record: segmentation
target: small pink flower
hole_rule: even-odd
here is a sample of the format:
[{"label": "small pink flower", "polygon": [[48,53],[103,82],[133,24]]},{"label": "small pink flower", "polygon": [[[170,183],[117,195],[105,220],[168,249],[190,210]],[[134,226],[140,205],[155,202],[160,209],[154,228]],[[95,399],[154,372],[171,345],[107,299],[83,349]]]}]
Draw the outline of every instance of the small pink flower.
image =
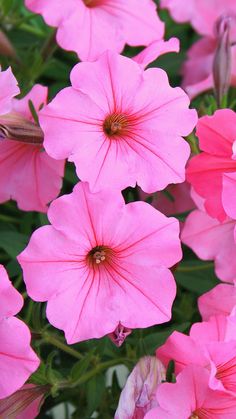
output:
[{"label": "small pink flower", "polygon": [[228,218],[222,223],[211,217],[203,211],[195,210],[187,217],[181,236],[182,242],[191,248],[197,255],[200,259],[207,260],[215,260],[215,271],[217,276],[222,280],[228,282],[234,282],[236,275],[236,254],[235,227],[236,221]]},{"label": "small pink flower", "polygon": [[0,418],[5,419],[34,419],[38,416],[41,403],[45,393],[48,391],[49,386],[45,385],[41,386],[37,386],[33,384],[27,384],[13,394],[6,398],[0,400]]},{"label": "small pink flower", "polygon": [[229,315],[236,305],[236,286],[232,284],[219,284],[208,292],[199,297],[198,302],[198,306],[203,320],[209,320],[210,316],[217,315],[221,314],[227,316]]},{"label": "small pink flower", "polygon": [[132,330],[123,326],[120,322],[118,325],[112,333],[108,334],[108,336],[114,344],[118,347],[120,347],[128,336],[132,333]]},{"label": "small pink flower", "polygon": [[[58,161],[53,159],[42,149],[43,135],[39,127],[34,123],[29,106],[29,100],[33,102],[36,112],[42,106],[46,105],[47,95],[47,88],[40,85],[35,85],[29,93],[22,100],[11,99],[11,95],[19,93],[18,88],[13,89],[9,83],[7,97],[10,102],[10,106],[2,108],[0,103],[0,136],[4,138],[0,140],[0,202],[2,203],[10,199],[16,200],[19,208],[26,211],[37,211],[46,212],[48,203],[58,195],[61,187],[64,170],[64,161]],[[4,73],[0,73],[0,87],[6,89],[6,82]]]},{"label": "small pink flower", "polygon": [[[189,21],[193,27],[198,34],[208,36],[214,38],[216,34],[216,24],[221,17],[225,16],[234,18],[236,14],[235,8],[235,4],[234,0],[226,0],[222,1],[216,0],[188,0],[188,3],[184,0],[161,0],[161,7],[169,10],[172,16],[176,21],[180,23]],[[236,39],[235,38],[236,32],[235,28],[232,28],[231,33],[232,40]]]},{"label": "small pink flower", "polygon": [[236,317],[234,314],[234,318],[229,320],[224,316],[211,317],[209,321],[194,324],[190,331],[190,337],[178,332],[173,332],[164,345],[157,349],[157,357],[167,366],[170,360],[175,360],[175,369],[177,374],[183,370],[184,366],[192,364],[198,365],[204,367],[210,371],[209,382],[209,387],[215,390],[229,391],[236,394],[236,342],[235,338],[236,334]]},{"label": "small pink flower", "polygon": [[42,14],[45,20],[49,25],[57,27],[57,42],[63,49],[75,51],[82,61],[92,61],[108,49],[118,52],[122,51],[126,43],[132,46],[148,45],[152,42],[163,38],[164,32],[164,24],[158,17],[155,4],[152,0],[133,0],[70,0],[49,0],[25,0],[26,6],[33,12]]},{"label": "small pink flower", "polygon": [[[235,45],[236,37],[236,13],[234,0],[227,0],[223,1],[213,0],[209,1],[203,0],[188,0],[188,3],[184,0],[162,0],[160,5],[164,8],[168,8],[173,18],[178,22],[182,22],[189,21],[197,32],[204,36],[189,49],[187,60],[183,67],[183,86],[188,94],[191,98],[214,87],[213,74],[213,67],[214,61],[223,45],[221,37],[218,31],[219,27],[219,22],[225,20],[229,22],[230,28],[229,35],[231,47],[231,57],[232,61],[231,74],[227,78],[227,82],[234,86],[236,85],[236,49]],[[228,64],[223,70],[222,75],[230,70]],[[219,61],[222,67],[222,53]],[[221,76],[221,86],[224,82]]]},{"label": "small pink flower", "polygon": [[141,358],[129,376],[120,396],[119,404],[115,414],[115,419],[143,419],[146,413],[158,404],[155,397],[156,390],[158,386],[166,377],[166,370],[162,363],[155,357],[147,356]]},{"label": "small pink flower", "polygon": [[16,391],[26,382],[29,377],[39,366],[39,359],[30,347],[30,340],[31,338],[29,329],[22,321],[13,316],[21,310],[23,303],[23,299],[19,293],[13,287],[9,280],[6,272],[2,265],[0,265],[0,299],[1,303],[0,308],[0,383],[0,400],[12,394]]},{"label": "small pink flower", "polygon": [[[214,116],[205,116],[199,119],[196,133],[199,139],[200,148],[203,152],[192,158],[189,163],[187,169],[187,179],[199,195],[205,199],[205,209],[211,217],[215,217],[220,221],[224,221],[227,216],[224,207],[224,201],[229,201],[231,205],[235,207],[235,200],[231,198],[235,195],[236,187],[236,181],[232,182],[230,178],[224,176],[227,175],[236,177],[236,162],[233,149],[236,138],[236,113],[229,109],[223,109],[215,112]],[[224,191],[224,185],[230,190]]]},{"label": "small pink flower", "polygon": [[51,324],[65,331],[67,342],[71,344],[83,340],[100,337],[113,332],[120,322],[124,328],[148,327],[154,324],[166,322],[171,318],[171,307],[175,294],[175,284],[169,268],[181,259],[181,250],[178,236],[179,226],[175,218],[167,218],[148,204],[141,202],[132,203],[125,205],[121,194],[114,191],[105,191],[95,194],[90,193],[88,184],[80,182],[74,189],[72,194],[63,196],[54,201],[49,208],[48,217],[52,225],[43,227],[34,232],[28,246],[18,257],[23,270],[28,293],[35,301],[47,301],[47,317]]},{"label": "small pink flower", "polygon": [[108,188],[124,189],[128,186],[135,186],[136,181],[145,192],[153,192],[165,188],[168,183],[182,183],[185,178],[185,165],[190,152],[188,144],[180,137],[189,134],[195,125],[197,118],[196,111],[188,108],[189,100],[185,93],[179,88],[170,88],[166,74],[162,69],[154,68],[143,71],[137,63],[130,59],[108,51],[98,61],[91,63],[80,63],[72,70],[71,77],[72,86],[61,91],[52,102],[40,112],[40,123],[45,135],[44,145],[48,154],[57,159],[67,158],[75,163],[79,178],[84,181],[88,181],[93,192]]},{"label": "small pink flower", "polygon": [[206,369],[195,365],[191,365],[184,368],[184,370],[177,377],[177,382],[173,384],[171,383],[164,383],[159,386],[157,390],[157,401],[160,406],[151,410],[145,415],[145,419],[204,419],[235,419],[236,415],[236,408],[235,395],[230,394],[223,391],[213,390],[208,387],[209,373]]}]

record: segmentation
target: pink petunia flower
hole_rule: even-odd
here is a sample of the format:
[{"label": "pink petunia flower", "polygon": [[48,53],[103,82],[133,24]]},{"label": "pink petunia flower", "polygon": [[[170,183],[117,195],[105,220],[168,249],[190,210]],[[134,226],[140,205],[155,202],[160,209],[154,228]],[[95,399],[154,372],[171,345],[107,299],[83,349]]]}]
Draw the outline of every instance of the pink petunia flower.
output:
[{"label": "pink petunia flower", "polygon": [[122,51],[126,43],[132,46],[148,45],[152,42],[163,38],[164,32],[164,23],[161,22],[157,14],[155,3],[151,0],[132,0],[69,0],[65,1],[61,0],[25,0],[26,6],[33,12],[42,14],[46,22],[50,25],[58,28],[57,33],[57,42],[63,49],[75,51],[82,61],[92,61],[96,59],[104,52],[108,49],[118,52]]},{"label": "pink petunia flower", "polygon": [[236,409],[235,396],[219,390],[213,390],[208,387],[209,373],[206,369],[195,365],[191,365],[184,368],[184,369],[177,377],[177,383],[164,383],[157,388],[157,399],[159,406],[151,410],[145,415],[145,419],[201,419],[205,418],[210,419],[235,419],[236,415]]},{"label": "pink petunia flower", "polygon": [[175,283],[169,268],[181,259],[181,249],[178,236],[179,228],[178,222],[173,218],[167,218],[148,204],[141,202],[125,204],[121,194],[114,191],[105,191],[95,194],[90,193],[88,184],[80,182],[74,189],[72,194],[63,196],[54,201],[49,208],[48,216],[52,225],[43,227],[34,232],[28,246],[18,257],[23,270],[28,293],[35,301],[47,301],[47,317],[51,324],[64,331],[68,344],[92,338],[98,338],[114,331],[119,324],[126,328],[148,327],[152,325],[168,321],[171,316],[171,307],[175,294]]},{"label": "pink petunia flower", "polygon": [[[168,9],[175,20],[180,23],[188,21],[199,34],[204,36],[194,44],[189,50],[187,60],[183,67],[182,72],[184,77],[183,86],[191,98],[214,87],[213,74],[213,70],[214,62],[217,52],[221,36],[219,29],[220,22],[227,21],[229,26],[229,32],[231,47],[231,77],[230,84],[236,87],[236,49],[235,45],[236,35],[236,17],[235,4],[234,0],[227,0],[223,1],[213,0],[208,1],[204,0],[188,0],[188,3],[184,0],[161,0],[161,6]],[[221,53],[221,64],[223,57]]]},{"label": "pink petunia flower", "polygon": [[[205,199],[205,209],[211,217],[215,217],[220,221],[224,221],[227,216],[224,207],[224,201],[229,201],[232,206],[236,207],[236,200],[232,199],[236,190],[236,181],[232,184],[231,176],[236,177],[236,162],[233,148],[236,140],[236,113],[229,109],[223,109],[215,112],[214,116],[205,116],[199,119],[196,133],[199,139],[200,148],[203,152],[193,157],[188,164],[186,177],[188,182],[190,182],[196,192]],[[227,214],[233,218],[232,212]]]},{"label": "pink petunia flower", "polygon": [[214,260],[215,264],[215,272],[219,279],[228,282],[234,282],[236,275],[236,252],[235,229],[236,221],[228,218],[222,223],[211,217],[203,211],[195,210],[187,217],[181,236],[182,242],[191,248],[197,255],[200,259],[207,260]]},{"label": "pink petunia flower", "polygon": [[[226,0],[222,1],[216,0],[188,0],[188,2],[185,0],[161,0],[161,8],[167,8],[175,20],[180,23],[186,22],[190,22],[193,27],[197,33],[214,38],[215,36],[215,29],[216,23],[222,15],[223,16],[233,17],[236,15],[235,8],[235,0]],[[236,36],[236,31],[232,27],[232,40]]]},{"label": "pink petunia flower", "polygon": [[156,354],[166,367],[171,359],[175,361],[175,370],[177,374],[182,371],[186,365],[194,364],[204,367],[210,371],[209,381],[209,385],[211,389],[226,391],[236,393],[236,338],[236,317],[234,314],[233,319],[228,319],[224,316],[217,316],[211,317],[209,321],[194,324],[190,331],[190,337],[178,332],[173,332],[164,345],[157,349]]},{"label": "pink petunia flower", "polygon": [[146,413],[151,409],[157,405],[155,395],[157,387],[160,383],[166,379],[166,370],[162,363],[155,357],[150,356],[146,356],[141,358],[129,376],[120,396],[119,404],[115,414],[115,419],[143,419]]},{"label": "pink petunia flower", "polygon": [[2,265],[0,265],[0,298],[1,302],[0,309],[0,400],[12,394],[16,391],[26,382],[29,377],[39,366],[39,359],[31,348],[30,343],[31,336],[28,327],[20,320],[13,316],[21,310],[23,303],[23,299],[19,293],[14,288],[9,280],[6,272]]},{"label": "pink petunia flower", "polygon": [[47,96],[47,88],[40,85],[35,85],[29,93],[22,100],[11,99],[13,95],[19,94],[19,90],[14,85],[13,75],[7,70],[8,79],[6,81],[6,72],[0,72],[0,88],[4,90],[4,98],[0,99],[0,204],[10,199],[16,200],[19,208],[26,211],[34,211],[46,212],[48,203],[58,195],[62,184],[62,178],[64,171],[64,161],[53,160],[42,148],[43,136],[41,129],[34,122],[29,106],[29,101],[32,101],[37,112],[40,107],[46,104]]},{"label": "pink petunia flower", "polygon": [[208,292],[199,297],[198,302],[198,306],[203,320],[208,320],[211,316],[220,314],[222,315],[229,316],[234,308],[236,307],[236,286],[232,284],[219,284]]},{"label": "pink petunia flower", "polygon": [[190,152],[188,143],[180,137],[190,133],[195,125],[197,120],[196,111],[188,108],[189,100],[185,93],[179,88],[170,88],[166,74],[162,69],[154,68],[143,71],[139,65],[130,59],[108,51],[98,61],[91,63],[80,63],[72,70],[71,77],[72,86],[61,91],[52,102],[40,112],[40,123],[45,135],[44,145],[48,154],[57,159],[67,158],[75,163],[78,175],[81,180],[89,182],[91,190],[95,192],[105,188],[112,188],[123,189],[128,186],[135,186],[136,181],[145,192],[153,192],[165,188],[168,183],[182,183],[185,178],[185,165]]}]

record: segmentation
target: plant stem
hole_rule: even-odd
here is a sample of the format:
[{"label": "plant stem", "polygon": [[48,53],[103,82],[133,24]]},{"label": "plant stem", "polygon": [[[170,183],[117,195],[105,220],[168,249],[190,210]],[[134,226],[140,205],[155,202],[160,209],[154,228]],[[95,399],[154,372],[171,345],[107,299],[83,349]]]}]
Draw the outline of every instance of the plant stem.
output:
[{"label": "plant stem", "polygon": [[214,263],[212,262],[207,264],[198,266],[181,266],[177,267],[176,271],[181,272],[190,272],[202,270],[208,269],[214,267]]},{"label": "plant stem", "polygon": [[95,376],[113,366],[120,365],[118,364],[123,364],[126,362],[133,363],[133,361],[129,359],[123,358],[114,359],[109,361],[107,361],[96,366],[92,369],[87,372],[83,375],[77,380],[73,382],[74,381],[69,382],[71,381],[63,382],[59,383],[59,388],[74,388],[88,381]]},{"label": "plant stem", "polygon": [[42,339],[43,337],[42,343],[50,344],[74,357],[78,359],[82,359],[83,357],[83,355],[79,353],[79,352],[67,345],[63,343],[60,339],[53,335],[52,335],[47,332],[43,332],[42,335]]}]

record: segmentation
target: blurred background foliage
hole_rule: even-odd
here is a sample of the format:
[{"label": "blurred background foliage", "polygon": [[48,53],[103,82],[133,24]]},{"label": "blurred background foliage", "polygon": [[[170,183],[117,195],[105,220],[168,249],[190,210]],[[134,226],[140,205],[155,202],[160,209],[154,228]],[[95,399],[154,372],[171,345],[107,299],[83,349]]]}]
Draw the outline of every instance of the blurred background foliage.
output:
[{"label": "blurred background foliage", "polygon": [[[13,283],[22,293],[25,299],[25,305],[20,315],[30,326],[33,338],[32,344],[41,357],[42,363],[39,369],[32,377],[31,382],[40,384],[51,383],[50,395],[43,404],[39,418],[53,418],[50,408],[63,403],[64,418],[80,418],[85,419],[95,417],[102,419],[113,418],[121,390],[121,384],[116,371],[108,369],[117,365],[125,365],[130,371],[141,356],[154,353],[155,349],[162,344],[174,329],[187,333],[192,323],[200,320],[197,305],[197,297],[219,283],[214,274],[213,263],[199,261],[189,249],[184,249],[184,259],[175,269],[174,273],[178,288],[177,297],[174,304],[172,320],[168,323],[143,330],[135,330],[126,340],[121,348],[116,348],[107,337],[99,340],[92,340],[75,345],[67,346],[62,333],[48,325],[45,315],[45,305],[33,302],[27,297],[20,268],[15,257],[26,245],[33,231],[38,227],[48,223],[47,215],[34,212],[24,212],[19,210],[13,201],[0,206],[0,261],[7,269]],[[78,61],[77,56],[59,48],[55,42],[55,30],[47,26],[41,17],[28,12],[23,4],[23,0],[0,0],[0,29],[7,37],[14,49],[8,58],[1,49],[0,62],[3,70],[11,65],[21,89],[21,96],[25,95],[35,83],[40,83],[49,87],[49,99],[53,98],[59,90],[69,85],[69,75],[72,68]],[[172,21],[167,12],[160,10],[160,15],[166,26],[166,40],[175,35],[181,41],[181,50],[179,54],[172,53],[158,59],[150,65],[163,68],[168,74],[172,87],[181,83],[181,66],[186,56],[186,51],[198,37],[188,24],[178,25]],[[63,187],[61,194],[70,193],[77,180],[73,164],[67,164]],[[213,97],[209,95],[205,98],[199,98],[192,104],[198,108],[204,107],[204,113],[212,113],[214,106]],[[137,190],[129,188],[123,193],[127,203],[137,199]],[[139,52],[140,48],[125,47],[124,55],[132,56]],[[179,218],[182,222],[187,214],[182,214]],[[69,409],[73,405],[73,414]]]}]

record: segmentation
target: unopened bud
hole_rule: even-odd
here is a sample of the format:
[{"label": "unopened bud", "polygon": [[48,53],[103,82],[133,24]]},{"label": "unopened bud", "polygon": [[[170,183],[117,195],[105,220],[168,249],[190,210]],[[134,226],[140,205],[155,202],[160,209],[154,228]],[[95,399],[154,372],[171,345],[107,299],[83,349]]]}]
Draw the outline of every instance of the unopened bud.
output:
[{"label": "unopened bud", "polygon": [[37,386],[32,384],[27,384],[10,396],[6,398],[0,400],[0,419],[4,419],[33,418],[39,413],[39,408],[43,398],[48,391],[50,387],[46,385]]},{"label": "unopened bud", "polygon": [[132,332],[132,330],[123,326],[121,323],[119,323],[115,330],[111,333],[108,336],[114,344],[118,347],[120,347],[123,343],[127,336],[129,336]]},{"label": "unopened bud", "polygon": [[24,143],[31,144],[43,144],[43,140],[44,138],[43,133],[40,127],[34,123],[17,114],[11,113],[0,117],[0,140],[5,139],[17,141]]},{"label": "unopened bud", "polygon": [[213,74],[215,93],[218,105],[220,106],[222,102],[223,97],[227,94],[230,84],[231,80],[232,60],[231,53],[231,42],[230,37],[232,18],[230,17],[221,17],[218,21],[216,25],[216,30],[218,43],[214,58],[213,65]]},{"label": "unopened bud", "polygon": [[143,418],[148,411],[157,405],[156,397],[155,396],[157,387],[166,377],[166,370],[162,363],[156,357],[146,356],[141,358],[129,376],[123,390],[122,390],[117,410],[115,414],[115,419],[126,419]]}]

